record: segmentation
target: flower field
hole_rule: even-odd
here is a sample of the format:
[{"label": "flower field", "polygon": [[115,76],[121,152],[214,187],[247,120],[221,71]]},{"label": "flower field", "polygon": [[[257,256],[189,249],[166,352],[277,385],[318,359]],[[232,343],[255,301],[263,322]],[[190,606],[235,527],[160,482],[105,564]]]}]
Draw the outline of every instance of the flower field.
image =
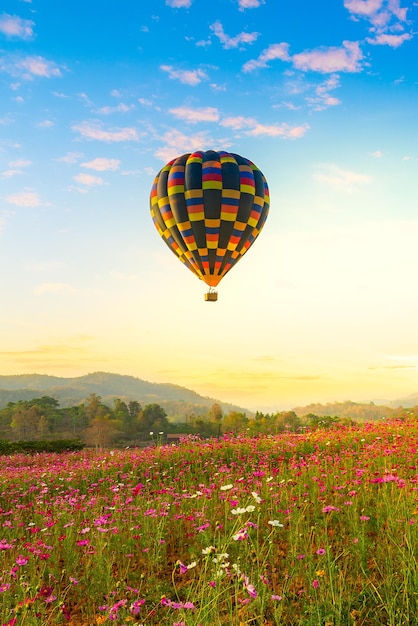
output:
[{"label": "flower field", "polygon": [[186,439],[180,445],[109,451],[91,450],[60,454],[17,455],[0,457],[0,622],[4,626],[130,624],[181,626],[253,625],[394,626],[418,624],[418,421],[409,419],[360,425],[310,433],[258,437],[224,437],[219,440]]}]

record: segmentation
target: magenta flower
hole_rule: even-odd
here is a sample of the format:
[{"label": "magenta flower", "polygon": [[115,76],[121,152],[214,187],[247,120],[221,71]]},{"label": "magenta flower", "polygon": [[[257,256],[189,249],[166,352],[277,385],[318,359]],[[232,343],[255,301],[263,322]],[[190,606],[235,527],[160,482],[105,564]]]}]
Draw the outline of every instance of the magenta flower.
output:
[{"label": "magenta flower", "polygon": [[15,561],[17,565],[22,566],[27,564],[29,559],[21,555],[19,555],[16,559],[16,561]]},{"label": "magenta flower", "polygon": [[319,555],[323,555],[326,554],[326,550],[322,548],[320,548],[315,552]]}]

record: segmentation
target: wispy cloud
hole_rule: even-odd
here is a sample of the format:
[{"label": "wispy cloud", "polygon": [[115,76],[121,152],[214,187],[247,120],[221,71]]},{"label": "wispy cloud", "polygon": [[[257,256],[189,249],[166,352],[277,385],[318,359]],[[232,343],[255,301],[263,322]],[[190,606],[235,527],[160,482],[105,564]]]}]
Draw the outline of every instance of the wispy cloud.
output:
[{"label": "wispy cloud", "polygon": [[221,126],[227,127],[237,131],[242,130],[244,135],[253,136],[263,136],[279,137],[293,139],[299,138],[303,136],[310,127],[306,125],[291,126],[287,124],[262,124],[255,119],[242,116],[236,116],[234,117],[225,117],[220,123]]},{"label": "wispy cloud", "polygon": [[270,61],[278,59],[284,61],[290,61],[289,50],[289,44],[284,42],[275,44],[271,44],[261,53],[257,59],[251,60],[246,62],[243,67],[243,71],[247,73],[262,68],[267,68]]},{"label": "wispy cloud", "polygon": [[308,96],[306,99],[307,102],[314,110],[319,111],[324,110],[331,106],[336,106],[341,104],[341,100],[330,94],[331,90],[338,88],[340,84],[338,75],[334,74],[316,87],[314,96]]},{"label": "wispy cloud", "polygon": [[72,126],[72,130],[79,133],[83,137],[89,139],[107,142],[138,141],[138,135],[136,129],[131,127],[123,128],[119,128],[108,130],[102,128],[101,124],[97,122],[90,122],[86,121]]},{"label": "wispy cloud", "polygon": [[346,72],[352,73],[361,71],[362,67],[360,63],[363,58],[363,54],[361,50],[358,42],[348,41],[343,41],[342,47],[323,47],[316,49],[306,51],[293,55],[292,60],[294,67],[306,71],[308,70],[323,73]]},{"label": "wispy cloud", "polygon": [[17,159],[17,160],[9,162],[9,166],[11,167],[22,168],[30,166],[32,163],[30,160],[26,159]]},{"label": "wispy cloud", "polygon": [[41,200],[39,194],[33,191],[28,190],[8,195],[5,199],[8,204],[10,204],[21,207],[28,207],[33,208],[46,205]]},{"label": "wispy cloud", "polygon": [[19,169],[10,169],[3,171],[1,174],[2,178],[11,178],[15,176],[23,174],[23,171]]},{"label": "wispy cloud", "polygon": [[[200,150],[207,149],[205,146],[213,147],[215,143],[212,137],[205,131],[200,132],[193,135],[183,133],[178,130],[171,130],[164,134],[161,138],[163,145],[156,150],[154,154],[158,158],[166,162],[176,157],[181,154],[188,153],[195,150]],[[229,144],[225,141],[220,142],[224,149],[228,148]]]},{"label": "wispy cloud", "polygon": [[344,169],[335,164],[319,164],[313,177],[316,181],[342,189],[346,192],[351,193],[358,184],[367,184],[372,181],[372,177],[362,173]]},{"label": "wispy cloud", "polygon": [[51,121],[53,120],[46,119],[37,123],[36,126],[39,128],[50,128],[54,126],[55,126],[55,122]]},{"label": "wispy cloud", "polygon": [[92,187],[93,186],[100,186],[104,184],[105,184],[105,182],[101,177],[92,175],[87,173],[81,173],[73,177],[73,178],[76,182],[86,186]]},{"label": "wispy cloud", "polygon": [[185,106],[169,109],[169,112],[176,117],[184,120],[190,123],[211,122],[215,122],[219,121],[219,111],[214,107],[205,107],[195,108]]},{"label": "wispy cloud", "polygon": [[220,21],[217,21],[211,25],[210,28],[220,41],[224,49],[236,48],[245,44],[251,44],[255,42],[259,35],[259,32],[246,33],[248,32],[242,32],[232,37],[226,34]]},{"label": "wispy cloud", "polygon": [[405,33],[401,35],[383,34],[377,35],[374,39],[370,38],[367,38],[368,43],[375,45],[387,45],[393,48],[397,48],[402,45],[406,41],[412,39],[412,35]]},{"label": "wispy cloud", "polygon": [[264,135],[274,137],[280,137],[288,139],[296,139],[303,136],[309,128],[309,125],[291,126],[287,124],[277,125],[265,125],[259,123],[246,133],[251,136],[262,136]]},{"label": "wispy cloud", "polygon": [[90,169],[97,171],[115,171],[119,169],[120,164],[120,160],[101,157],[99,157],[90,161],[81,163],[80,165],[85,168]]},{"label": "wispy cloud", "polygon": [[240,11],[247,9],[257,8],[263,3],[262,0],[238,0],[239,8]]},{"label": "wispy cloud", "polygon": [[250,60],[245,63],[242,69],[246,73],[267,67],[270,61],[279,60],[291,62],[295,68],[305,71],[313,71],[323,73],[348,72],[358,72],[362,70],[361,62],[364,58],[358,42],[344,41],[341,47],[321,47],[316,49],[303,51],[292,56],[289,53],[289,44],[284,42],[272,44],[262,52],[257,59]]},{"label": "wispy cloud", "polygon": [[175,8],[188,8],[192,5],[192,0],[166,0],[166,5]]},{"label": "wispy cloud", "polygon": [[52,61],[50,61],[40,56],[26,56],[28,57],[20,58],[4,57],[0,59],[0,70],[13,76],[19,77],[26,80],[31,80],[38,77],[49,78],[60,77],[62,74],[61,69]]},{"label": "wispy cloud", "polygon": [[2,33],[8,37],[13,38],[17,38],[25,40],[30,40],[33,36],[33,31],[34,21],[22,19],[18,16],[4,13],[0,18],[0,33]]},{"label": "wispy cloud", "polygon": [[56,161],[65,163],[70,164],[77,163],[79,159],[83,158],[83,154],[82,153],[74,152],[69,152],[65,155],[57,158]]},{"label": "wispy cloud", "polygon": [[10,178],[19,175],[24,174],[23,169],[31,165],[31,160],[19,159],[14,161],[9,162],[9,169],[2,172],[1,176],[4,178]]},{"label": "wispy cloud", "polygon": [[369,30],[374,36],[367,39],[368,42],[376,45],[387,45],[393,47],[398,47],[413,36],[407,33],[401,34],[405,29],[407,22],[407,14],[408,8],[401,8],[400,4],[400,0],[344,0],[344,6],[349,12],[353,20],[358,21],[362,19],[368,22],[370,26]]},{"label": "wispy cloud", "polygon": [[194,70],[188,70],[176,69],[169,65],[161,65],[160,68],[163,71],[168,73],[170,79],[177,80],[184,84],[195,86],[199,84],[204,80],[208,79],[207,73],[203,70],[199,68]]},{"label": "wispy cloud", "polygon": [[136,108],[133,104],[129,105],[123,104],[125,103],[121,103],[115,106],[105,106],[98,109],[97,108],[97,113],[100,114],[105,115],[109,115],[115,113],[126,113]]}]

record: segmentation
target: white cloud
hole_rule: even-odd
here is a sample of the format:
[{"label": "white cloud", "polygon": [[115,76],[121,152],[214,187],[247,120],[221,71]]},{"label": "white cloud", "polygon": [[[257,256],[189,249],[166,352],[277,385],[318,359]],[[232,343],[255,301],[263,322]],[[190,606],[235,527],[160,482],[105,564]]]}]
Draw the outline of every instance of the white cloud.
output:
[{"label": "white cloud", "polygon": [[110,142],[137,141],[138,137],[137,131],[131,127],[108,130],[103,129],[97,122],[88,122],[86,121],[72,126],[72,130],[80,133],[80,135],[88,139]]},{"label": "white cloud", "polygon": [[39,194],[35,192],[31,191],[24,191],[18,193],[12,194],[6,197],[6,202],[13,205],[23,207],[37,207],[45,205],[41,200]]},{"label": "white cloud", "polygon": [[21,59],[15,59],[8,57],[3,57],[0,61],[0,71],[8,73],[14,76],[17,76],[27,80],[31,80],[36,77],[50,78],[62,76],[60,68],[55,63],[40,56],[28,56]]},{"label": "white cloud", "polygon": [[276,125],[278,124],[261,124],[255,119],[242,116],[237,116],[233,117],[225,117],[220,123],[221,126],[231,128],[236,131],[242,130],[245,135],[252,136],[260,136],[264,135],[274,137],[281,137],[287,139],[294,139],[302,137],[310,127],[308,125],[294,126],[293,127],[286,124]]},{"label": "white cloud", "polygon": [[237,35],[233,37],[228,36],[224,31],[221,21],[217,21],[211,25],[210,28],[218,38],[225,49],[235,48],[243,44],[251,44],[255,42],[259,35],[259,32],[246,33],[248,32],[242,32]]},{"label": "white cloud", "polygon": [[382,151],[378,150],[375,151],[369,154],[372,156],[376,158],[379,158],[383,156],[383,155]]},{"label": "white cloud", "polygon": [[191,70],[187,70],[175,69],[169,65],[161,65],[160,69],[168,73],[170,79],[179,80],[181,83],[190,85],[191,86],[195,86],[199,84],[202,80],[208,79],[206,72],[201,69]]},{"label": "white cloud", "polygon": [[115,171],[119,169],[120,162],[118,159],[102,158],[99,157],[92,160],[93,161],[86,162],[79,164],[83,167],[88,169],[92,169],[96,171]]},{"label": "white cloud", "polygon": [[77,161],[81,158],[83,158],[83,154],[75,152],[68,152],[67,154],[62,157],[57,158],[56,161],[70,164],[77,163]]},{"label": "white cloud", "polygon": [[219,119],[219,114],[218,110],[214,107],[209,107],[193,108],[184,106],[171,109],[169,109],[169,112],[176,117],[184,120],[190,123],[209,122],[217,122]]},{"label": "white cloud", "polygon": [[37,123],[36,126],[39,128],[50,128],[54,126],[55,126],[55,122],[54,122],[51,120],[44,120],[42,121]]},{"label": "white cloud", "polygon": [[412,35],[405,33],[401,35],[382,34],[378,35],[374,38],[367,38],[368,43],[375,45],[387,45],[393,48],[396,48],[400,46],[406,41],[412,39]]},{"label": "white cloud", "polygon": [[284,42],[276,44],[272,44],[265,49],[260,55],[257,59],[246,62],[243,67],[243,72],[250,72],[260,68],[268,67],[268,62],[277,59],[284,61],[290,61],[289,50],[289,44]]},{"label": "white cloud", "polygon": [[351,193],[356,185],[361,184],[369,184],[372,180],[371,176],[362,173],[345,170],[334,164],[320,164],[312,177],[317,181],[338,188],[348,193]]},{"label": "white cloud", "polygon": [[0,17],[0,33],[2,33],[8,37],[14,37],[25,40],[31,39],[33,35],[33,30],[34,22],[30,20],[25,20],[15,15],[5,14]]},{"label": "white cloud", "polygon": [[400,0],[344,0],[344,5],[354,18],[365,18],[372,24],[374,28],[385,29],[389,26],[392,21],[405,22],[408,8],[400,8]]},{"label": "white cloud", "polygon": [[265,135],[273,137],[282,137],[286,139],[296,139],[303,136],[309,128],[309,125],[291,126],[287,124],[277,125],[278,124],[268,125],[257,123],[252,129],[246,132],[247,135],[252,136],[260,136]]},{"label": "white cloud", "polygon": [[[166,162],[180,155],[197,150],[204,150],[206,145],[207,146],[213,147],[215,142],[211,136],[205,131],[200,132],[193,135],[183,133],[177,130],[173,130],[165,133],[161,138],[164,145],[157,149],[155,153],[155,156]],[[223,141],[221,142],[223,149],[227,149],[229,146],[228,142]]]},{"label": "white cloud", "polygon": [[104,184],[104,180],[100,177],[85,173],[81,173],[77,175],[72,178],[77,182],[86,186],[100,186]]},{"label": "white cloud", "polygon": [[305,99],[314,110],[319,111],[324,110],[329,107],[341,104],[340,100],[329,93],[332,89],[339,87],[339,75],[334,74],[318,85],[315,89],[315,96],[310,96]]},{"label": "white cloud", "polygon": [[293,64],[297,69],[314,71],[322,73],[345,72],[358,72],[362,69],[360,61],[364,58],[358,42],[343,41],[343,47],[338,47],[320,48],[296,54],[292,57]]},{"label": "white cloud", "polygon": [[25,159],[17,159],[19,160],[9,162],[9,166],[12,167],[18,168],[27,167],[31,165],[33,163],[29,160]]},{"label": "white cloud", "polygon": [[128,112],[134,109],[134,105],[129,105],[129,106],[123,103],[121,103],[116,106],[113,107],[109,106],[102,107],[97,110],[97,113],[105,115],[108,115],[116,112],[119,113],[119,112],[123,113]]},{"label": "white cloud", "polygon": [[285,42],[269,45],[260,55],[257,59],[250,60],[245,63],[242,69],[246,73],[251,72],[257,69],[268,67],[269,62],[277,59],[292,62],[295,68],[305,71],[309,70],[323,73],[346,72],[359,72],[362,68],[360,61],[364,58],[358,42],[343,41],[342,47],[323,47],[298,53],[292,56],[289,55],[289,44]]},{"label": "white cloud", "polygon": [[239,130],[245,128],[249,126],[253,126],[257,124],[257,122],[254,118],[250,118],[243,116],[233,116],[225,118],[220,122],[221,126],[232,128],[234,130]]},{"label": "white cloud", "polygon": [[166,0],[166,5],[175,8],[188,8],[192,5],[192,0]]},{"label": "white cloud", "polygon": [[66,283],[43,283],[34,288],[33,293],[37,295],[42,295],[47,293],[64,294],[72,294],[78,292],[75,288],[70,285]]},{"label": "white cloud", "polygon": [[22,170],[14,169],[10,169],[2,172],[2,175],[1,173],[2,178],[9,178],[14,177],[14,176],[23,174],[23,172]]},{"label": "white cloud", "polygon": [[246,9],[258,8],[262,3],[262,1],[260,0],[238,0],[239,8],[240,12]]},{"label": "white cloud", "polygon": [[12,124],[14,120],[12,116],[10,114],[6,114],[4,117],[0,118],[0,125],[7,125]]}]

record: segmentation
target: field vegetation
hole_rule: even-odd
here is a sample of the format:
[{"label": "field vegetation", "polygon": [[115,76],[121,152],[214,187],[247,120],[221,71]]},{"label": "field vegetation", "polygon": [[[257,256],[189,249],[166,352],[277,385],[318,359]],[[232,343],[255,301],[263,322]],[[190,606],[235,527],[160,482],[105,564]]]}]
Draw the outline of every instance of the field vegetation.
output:
[{"label": "field vegetation", "polygon": [[394,626],[418,624],[418,422],[412,414],[401,419],[362,424],[329,424],[326,429],[251,436],[248,432],[209,439],[187,436],[178,446],[164,445],[159,435],[153,435],[153,446],[145,448],[113,449],[92,448],[74,452],[6,455],[0,457],[0,622],[3,626],[133,624],[178,626],[241,625]]}]

